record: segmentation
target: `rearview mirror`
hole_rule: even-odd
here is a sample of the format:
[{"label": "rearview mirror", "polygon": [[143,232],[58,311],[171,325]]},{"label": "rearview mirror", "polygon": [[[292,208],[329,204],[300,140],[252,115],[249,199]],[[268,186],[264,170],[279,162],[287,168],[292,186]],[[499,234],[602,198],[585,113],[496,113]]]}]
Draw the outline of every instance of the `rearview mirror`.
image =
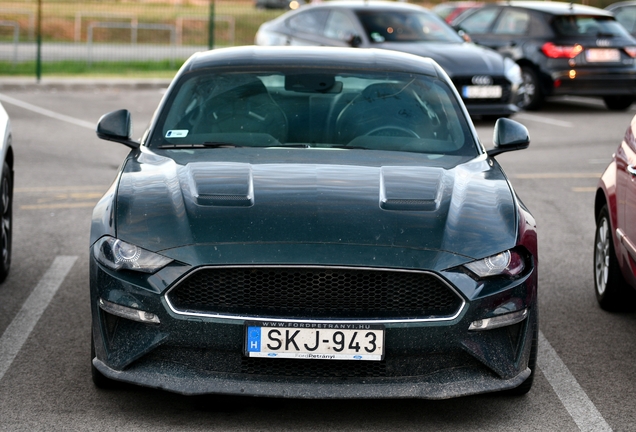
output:
[{"label": "rearview mirror", "polygon": [[131,140],[132,128],[132,124],[130,112],[124,109],[114,111],[104,115],[98,120],[96,131],[97,136],[101,139],[117,142],[121,143],[131,148],[136,149],[141,145],[138,142]]},{"label": "rearview mirror", "polygon": [[486,152],[491,157],[504,152],[518,150],[527,148],[530,144],[530,140],[527,128],[518,122],[505,118],[499,118],[496,122],[494,128],[493,140],[494,148]]}]

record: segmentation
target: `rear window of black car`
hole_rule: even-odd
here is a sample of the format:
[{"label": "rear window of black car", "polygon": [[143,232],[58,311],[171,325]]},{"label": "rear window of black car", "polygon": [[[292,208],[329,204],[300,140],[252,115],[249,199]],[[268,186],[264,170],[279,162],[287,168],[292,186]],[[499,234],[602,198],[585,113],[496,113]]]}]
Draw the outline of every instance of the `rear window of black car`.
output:
[{"label": "rear window of black car", "polygon": [[380,71],[351,71],[295,68],[286,70],[200,71],[185,74],[168,96],[149,141],[149,147],[169,149],[217,147],[288,147],[326,149],[358,149],[414,152],[441,155],[475,156],[479,153],[466,116],[454,91],[446,81],[430,76]]},{"label": "rear window of black car", "polygon": [[605,37],[619,37],[629,36],[626,30],[612,17],[583,15],[565,15],[555,17],[552,23],[555,30],[558,35],[567,37],[576,36]]}]

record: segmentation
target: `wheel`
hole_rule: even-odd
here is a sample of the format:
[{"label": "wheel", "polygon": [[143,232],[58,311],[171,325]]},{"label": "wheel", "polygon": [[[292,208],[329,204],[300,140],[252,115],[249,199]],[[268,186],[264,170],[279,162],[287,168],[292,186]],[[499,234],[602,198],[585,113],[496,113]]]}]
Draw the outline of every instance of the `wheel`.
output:
[{"label": "wheel", "polygon": [[398,126],[381,126],[365,134],[365,135],[370,136],[382,136],[405,137],[420,138],[419,135],[410,129]]},{"label": "wheel", "polygon": [[528,110],[538,110],[542,106],[544,98],[537,72],[532,68],[528,66],[522,66],[522,83],[520,91],[521,93],[521,99],[519,103],[520,108]]},{"label": "wheel", "polygon": [[91,372],[92,380],[95,386],[100,389],[113,389],[117,387],[119,383],[109,378],[104,375],[94,366],[92,361],[95,357],[95,350],[94,339],[91,334],[91,359],[90,357],[91,365]]},{"label": "wheel", "polygon": [[6,279],[9,273],[11,261],[12,231],[12,212],[13,190],[13,181],[10,166],[5,162],[3,165],[0,187],[0,283]]},{"label": "wheel", "polygon": [[536,327],[533,333],[532,343],[530,355],[528,363],[531,373],[522,384],[515,388],[507,390],[503,393],[510,396],[522,396],[526,394],[530,391],[532,387],[535,374],[538,352],[538,324],[536,324]]},{"label": "wheel", "polygon": [[630,96],[604,96],[603,99],[606,106],[609,110],[616,111],[624,111],[628,109],[632,105],[634,98]]},{"label": "wheel", "polygon": [[620,311],[633,310],[636,303],[636,293],[626,282],[621,272],[614,248],[612,232],[607,204],[601,210],[597,219],[596,226],[594,260],[594,277],[596,298],[601,308],[610,311]]}]

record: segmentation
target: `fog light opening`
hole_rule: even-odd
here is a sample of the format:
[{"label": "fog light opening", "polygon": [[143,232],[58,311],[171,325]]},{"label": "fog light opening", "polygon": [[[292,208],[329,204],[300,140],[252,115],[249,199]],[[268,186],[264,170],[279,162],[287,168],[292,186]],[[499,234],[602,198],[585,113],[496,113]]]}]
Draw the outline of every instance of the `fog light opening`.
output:
[{"label": "fog light opening", "polygon": [[489,330],[516,324],[524,320],[528,314],[528,310],[527,308],[520,311],[485,319],[477,320],[471,323],[468,330],[477,331]]},{"label": "fog light opening", "polygon": [[158,316],[152,313],[119,305],[100,298],[99,301],[99,305],[101,309],[113,315],[134,321],[149,324],[161,324]]}]

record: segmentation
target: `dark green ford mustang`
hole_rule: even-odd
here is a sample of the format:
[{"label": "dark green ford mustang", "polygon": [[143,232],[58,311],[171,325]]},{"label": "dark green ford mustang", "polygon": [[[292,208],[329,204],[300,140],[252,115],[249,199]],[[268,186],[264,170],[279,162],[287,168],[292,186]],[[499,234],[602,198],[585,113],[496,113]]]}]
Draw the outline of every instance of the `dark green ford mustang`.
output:
[{"label": "dark green ford mustang", "polygon": [[537,239],[534,219],[516,195],[493,155],[529,146],[528,130],[514,121],[500,118],[495,127],[494,148],[486,152],[452,83],[440,67],[430,59],[384,50],[359,50],[343,48],[241,47],[196,54],[186,62],[172,83],[140,143],[130,139],[130,113],[124,109],[103,116],[97,127],[97,136],[132,147],[113,184],[93,211],[90,246],[90,279],[92,315],[93,380],[100,387],[123,381],[188,394],[214,393],[305,398],[356,398],[389,397],[444,398],[502,390],[521,395],[531,388],[537,353]]}]

